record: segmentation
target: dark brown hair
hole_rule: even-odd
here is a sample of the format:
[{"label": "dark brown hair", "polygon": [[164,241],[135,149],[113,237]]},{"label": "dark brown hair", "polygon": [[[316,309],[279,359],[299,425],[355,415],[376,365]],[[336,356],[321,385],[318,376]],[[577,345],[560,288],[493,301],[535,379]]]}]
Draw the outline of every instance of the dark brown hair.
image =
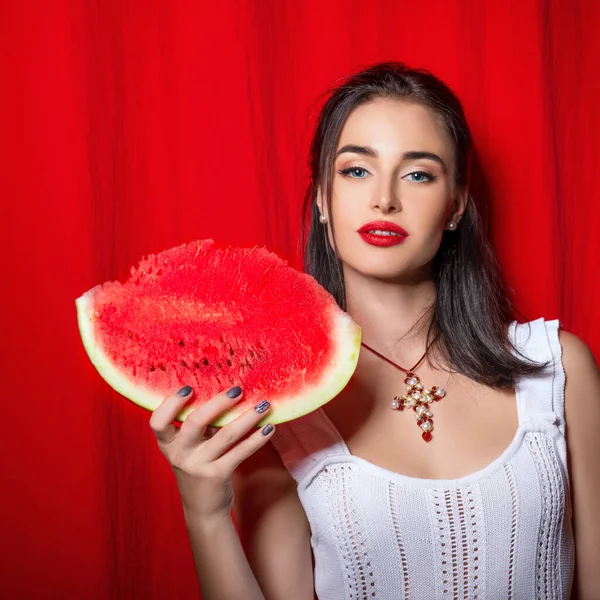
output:
[{"label": "dark brown hair", "polygon": [[[445,231],[440,247],[434,259],[434,278],[437,292],[435,302],[426,316],[430,317],[427,346],[434,343],[450,367],[474,380],[493,387],[512,387],[519,376],[538,372],[543,366],[513,355],[505,333],[506,326],[512,319],[513,308],[504,289],[495,257],[486,235],[473,199],[469,192],[466,210],[456,231]],[[374,65],[351,76],[330,92],[318,118],[309,156],[310,178],[304,205],[304,265],[306,271],[331,293],[340,307],[346,309],[345,286],[341,262],[328,240],[327,229],[319,223],[319,213],[316,202],[319,189],[323,190],[328,213],[331,197],[335,150],[343,126],[352,110],[376,98],[392,98],[422,105],[430,109],[446,129],[454,145],[454,185],[464,189],[468,182],[472,145],[471,134],[460,101],[447,85],[427,71],[408,67],[401,63],[387,62]]]}]

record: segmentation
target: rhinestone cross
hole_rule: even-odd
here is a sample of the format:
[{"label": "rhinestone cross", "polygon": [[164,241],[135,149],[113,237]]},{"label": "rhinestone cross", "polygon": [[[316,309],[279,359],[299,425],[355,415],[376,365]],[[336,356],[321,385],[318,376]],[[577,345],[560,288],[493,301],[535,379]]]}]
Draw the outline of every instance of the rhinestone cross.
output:
[{"label": "rhinestone cross", "polygon": [[408,372],[404,381],[407,386],[407,390],[405,394],[400,397],[396,396],[391,403],[391,409],[396,410],[413,409],[417,423],[422,431],[422,439],[426,442],[432,441],[433,421],[433,415],[429,407],[430,403],[438,401],[444,397],[446,393],[444,389],[434,386],[430,389],[423,387],[418,376],[412,372]]}]

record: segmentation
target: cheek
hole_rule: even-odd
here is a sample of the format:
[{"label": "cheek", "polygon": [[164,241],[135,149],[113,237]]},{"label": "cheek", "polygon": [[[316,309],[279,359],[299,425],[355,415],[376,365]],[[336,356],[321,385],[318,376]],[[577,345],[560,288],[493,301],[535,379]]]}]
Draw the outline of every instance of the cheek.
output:
[{"label": "cheek", "polygon": [[441,243],[448,210],[445,206],[439,205],[433,206],[415,212],[413,219],[407,219],[407,228],[412,238],[413,248],[420,249],[416,252],[427,260],[432,258],[436,253]]},{"label": "cheek", "polygon": [[339,240],[346,238],[355,232],[365,220],[365,205],[364,197],[357,197],[356,193],[353,195],[349,191],[345,192],[342,198],[334,193],[332,198],[330,210],[332,219],[334,223],[336,239]]},{"label": "cheek", "polygon": [[432,261],[438,252],[442,241],[445,230],[445,224],[451,209],[450,203],[441,203],[436,206],[432,206],[426,211],[420,211],[418,218],[415,214],[412,231],[411,231],[413,254],[412,262],[423,265]]},{"label": "cheek", "polygon": [[[346,248],[351,247],[353,234],[357,235],[355,232],[358,227],[356,225],[356,215],[353,219],[352,211],[347,209],[343,210],[336,209],[334,204],[331,209],[331,217],[334,224],[335,232],[335,237],[338,249],[343,253]],[[334,248],[333,237],[334,234],[330,222],[327,226],[330,245]]]},{"label": "cheek", "polygon": [[[403,206],[404,219],[406,217],[406,224],[413,226],[419,230],[433,232],[443,229],[445,223],[452,209],[453,203],[452,201],[451,190],[446,184],[435,189],[424,190],[422,194],[410,196],[406,195],[406,201]],[[400,216],[401,220],[403,216],[401,212]]]},{"label": "cheek", "polygon": [[331,210],[334,216],[343,217],[344,214],[353,212],[359,209],[365,210],[365,206],[368,204],[369,194],[368,186],[364,185],[351,184],[347,181],[336,179],[333,184],[331,202]]},{"label": "cheek", "polygon": [[448,212],[448,208],[445,203],[441,203],[432,204],[428,206],[421,206],[415,209],[413,213],[407,219],[407,225],[411,226],[415,233],[420,232],[426,233],[429,236],[443,229],[446,218]]}]

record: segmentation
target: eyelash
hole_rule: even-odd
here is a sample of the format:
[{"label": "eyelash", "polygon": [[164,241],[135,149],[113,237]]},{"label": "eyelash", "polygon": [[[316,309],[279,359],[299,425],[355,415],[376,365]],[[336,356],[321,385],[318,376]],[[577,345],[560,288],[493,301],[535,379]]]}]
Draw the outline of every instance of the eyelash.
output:
[{"label": "eyelash", "polygon": [[[418,174],[419,175],[423,175],[428,178],[424,181],[411,181],[414,183],[430,183],[434,181],[437,177],[426,172],[421,170],[417,170],[409,173],[406,176]],[[358,167],[349,167],[345,169],[339,170],[338,173],[344,176],[349,176],[352,171],[360,170],[368,173],[368,171],[362,167]],[[350,177],[356,179],[364,179],[364,177]]]}]

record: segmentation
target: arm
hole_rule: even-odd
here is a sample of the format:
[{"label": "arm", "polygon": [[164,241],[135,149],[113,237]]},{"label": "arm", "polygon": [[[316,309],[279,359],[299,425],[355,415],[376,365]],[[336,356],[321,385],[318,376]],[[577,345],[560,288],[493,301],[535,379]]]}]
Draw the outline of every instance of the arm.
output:
[{"label": "arm", "polygon": [[563,350],[563,363],[566,375],[565,411],[567,440],[573,511],[573,520],[576,555],[574,587],[572,597],[577,600],[597,599],[600,588],[600,515],[598,500],[600,492],[600,375],[592,354],[585,344],[574,335],[561,331],[560,339]]},{"label": "arm", "polygon": [[250,564],[266,600],[314,600],[313,563],[310,545],[310,527],[296,490],[296,483],[282,464],[279,456],[269,443],[244,462],[234,473],[233,481],[235,494],[234,509],[235,522]]},{"label": "arm", "polygon": [[185,520],[199,583],[202,600],[222,600],[227,599],[266,600],[249,565],[241,545],[231,517],[222,517],[209,520],[188,510],[184,510]]},{"label": "arm", "polygon": [[314,599],[310,531],[306,517],[297,495],[295,482],[283,466],[273,448],[267,444],[246,460],[233,473],[235,529],[232,519],[226,516],[209,519],[184,506],[185,519],[203,599],[242,598],[246,600],[310,600]]},{"label": "arm", "polygon": [[159,448],[173,468],[179,490],[203,600],[266,600],[248,563],[231,519],[233,499],[231,475],[245,460],[267,444],[273,429],[255,429],[269,407],[263,400],[255,409],[250,408],[208,438],[208,425],[239,401],[243,390],[237,386],[192,410],[179,429],[172,423],[192,396],[192,387],[186,386],[165,400],[152,413],[150,425],[156,436]]}]

